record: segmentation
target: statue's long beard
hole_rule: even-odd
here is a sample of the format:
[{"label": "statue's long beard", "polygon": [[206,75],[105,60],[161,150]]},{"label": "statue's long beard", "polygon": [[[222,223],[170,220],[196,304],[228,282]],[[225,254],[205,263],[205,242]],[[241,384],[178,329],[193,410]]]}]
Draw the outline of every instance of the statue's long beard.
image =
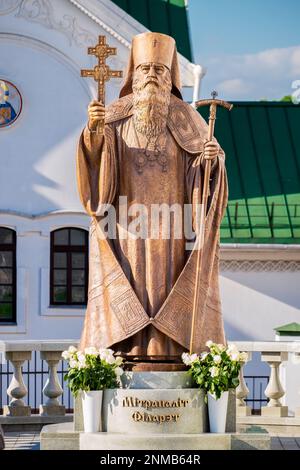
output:
[{"label": "statue's long beard", "polygon": [[142,83],[138,80],[133,80],[133,105],[134,115],[133,113],[134,124],[137,131],[145,135],[148,139],[160,135],[165,130],[166,126],[169,108],[172,82],[169,77],[163,83],[158,86],[152,83],[148,84],[144,82]]}]

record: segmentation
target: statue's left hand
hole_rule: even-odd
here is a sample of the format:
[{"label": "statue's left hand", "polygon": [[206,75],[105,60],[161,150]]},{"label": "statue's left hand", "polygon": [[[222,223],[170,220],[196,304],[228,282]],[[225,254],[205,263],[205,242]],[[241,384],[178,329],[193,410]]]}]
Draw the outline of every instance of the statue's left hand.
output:
[{"label": "statue's left hand", "polygon": [[207,160],[212,160],[218,156],[220,149],[220,148],[219,144],[213,141],[206,141],[204,144],[204,158]]}]

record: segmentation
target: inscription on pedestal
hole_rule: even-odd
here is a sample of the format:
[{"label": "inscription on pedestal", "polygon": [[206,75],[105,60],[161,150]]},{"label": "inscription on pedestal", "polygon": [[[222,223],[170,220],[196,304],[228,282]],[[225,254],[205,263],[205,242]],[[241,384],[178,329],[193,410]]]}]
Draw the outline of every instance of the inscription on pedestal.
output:
[{"label": "inscription on pedestal", "polygon": [[125,389],[105,390],[103,398],[103,431],[110,432],[120,432],[121,429],[124,434],[138,434],[142,432],[149,433],[186,433],[191,434],[205,432],[207,428],[206,419],[206,405],[204,401],[204,392],[198,389],[187,388],[182,390],[170,389]]},{"label": "inscription on pedestal", "polygon": [[153,414],[148,412],[148,410],[155,408],[177,408],[186,407],[190,403],[190,399],[183,399],[179,398],[176,400],[161,400],[141,399],[132,396],[128,396],[123,399],[122,406],[134,408],[134,407],[145,408],[147,412],[141,411],[135,411],[131,416],[134,422],[156,423],[160,424],[164,423],[173,422],[177,423],[180,417],[180,413],[160,414]]}]

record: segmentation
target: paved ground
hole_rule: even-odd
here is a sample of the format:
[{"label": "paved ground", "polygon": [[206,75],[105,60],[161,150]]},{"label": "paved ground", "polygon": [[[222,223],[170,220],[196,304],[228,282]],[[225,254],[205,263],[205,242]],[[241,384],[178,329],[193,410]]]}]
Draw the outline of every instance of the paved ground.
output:
[{"label": "paved ground", "polygon": [[[39,432],[31,433],[6,432],[5,437],[6,450],[40,450],[39,436]],[[272,437],[272,441],[271,448],[275,450],[300,450],[300,437]]]},{"label": "paved ground", "polygon": [[20,432],[8,432],[4,434],[5,442],[5,450],[40,450],[40,441],[39,443],[40,437],[39,432],[26,432],[28,433]]},{"label": "paved ground", "polygon": [[300,437],[272,437],[271,446],[272,450],[300,450]]}]

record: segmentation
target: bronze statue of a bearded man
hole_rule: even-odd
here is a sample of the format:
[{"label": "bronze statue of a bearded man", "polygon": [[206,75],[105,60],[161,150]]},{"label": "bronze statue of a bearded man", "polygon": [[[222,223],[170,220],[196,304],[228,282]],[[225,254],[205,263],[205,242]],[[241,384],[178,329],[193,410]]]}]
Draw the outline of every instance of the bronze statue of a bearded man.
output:
[{"label": "bronze statue of a bearded man", "polygon": [[[133,219],[133,207],[141,204],[150,218],[152,206],[184,207],[191,204],[194,219],[196,206],[200,201],[205,159],[212,159],[212,168],[205,240],[201,255],[203,259],[200,288],[200,303],[195,332],[195,352],[202,351],[208,338],[221,344],[225,340],[221,312],[218,279],[219,247],[219,228],[227,201],[227,183],[223,152],[215,139],[207,143],[207,125],[198,112],[181,99],[177,52],[174,39],[163,34],[147,32],[133,38],[127,75],[118,100],[107,107],[96,101],[91,102],[88,109],[89,121],[80,138],[77,161],[78,186],[82,202],[88,213],[93,216],[90,234],[90,267],[88,304],[80,347],[111,347],[119,354],[151,360],[158,357],[177,358],[189,348],[196,272],[196,250],[187,249],[187,238],[183,232],[179,237],[171,215],[168,238],[163,236],[163,222],[159,220],[156,236],[130,236],[128,225]],[[115,209],[116,225],[114,233],[103,237],[103,208],[109,205]],[[104,136],[94,133],[99,120],[105,118]],[[127,208],[126,225],[121,214],[125,199]],[[184,210],[180,219],[184,226]]]}]

